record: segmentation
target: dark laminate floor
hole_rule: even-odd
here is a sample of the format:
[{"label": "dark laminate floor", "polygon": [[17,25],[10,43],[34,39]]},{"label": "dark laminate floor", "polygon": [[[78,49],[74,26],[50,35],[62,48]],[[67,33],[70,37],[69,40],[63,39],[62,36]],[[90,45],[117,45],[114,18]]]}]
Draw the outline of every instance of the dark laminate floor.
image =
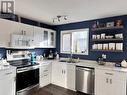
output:
[{"label": "dark laminate floor", "polygon": [[87,94],[79,93],[75,92],[61,87],[50,84],[50,85],[44,87],[39,89],[36,93],[32,94],[33,95],[85,95]]}]

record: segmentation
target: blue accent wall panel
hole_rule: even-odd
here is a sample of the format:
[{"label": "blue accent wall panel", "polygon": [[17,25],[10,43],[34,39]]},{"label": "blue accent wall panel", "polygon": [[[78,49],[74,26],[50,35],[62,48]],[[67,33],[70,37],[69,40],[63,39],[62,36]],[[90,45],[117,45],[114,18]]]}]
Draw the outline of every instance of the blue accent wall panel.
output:
[{"label": "blue accent wall panel", "polygon": [[[12,48],[8,49],[7,50],[18,51],[26,51],[35,52],[36,57],[38,55],[44,55],[45,53],[46,57],[49,55],[49,54],[51,50],[54,55],[56,51],[56,49],[54,48],[42,48],[28,49],[10,49]],[[6,58],[6,53],[6,49],[4,48],[0,48],[0,56],[1,54],[2,58]]]},{"label": "blue accent wall panel", "polygon": [[6,58],[6,49],[4,48],[0,48],[0,58]]},{"label": "blue accent wall panel", "polygon": [[[89,55],[73,55],[73,57],[82,59],[97,60],[97,58],[101,56],[102,54],[106,54],[107,56],[106,62],[107,61],[119,62],[123,60],[123,59],[127,59],[127,15],[122,15],[124,16],[109,17],[110,18],[97,19],[93,20],[85,21],[74,23],[73,23],[62,25],[55,26],[55,27],[57,31],[57,36],[56,34],[57,39],[56,44],[57,42],[57,51],[60,52],[60,35],[61,31],[66,30],[70,30],[79,29],[88,28],[90,29],[89,36]],[[104,23],[118,20],[120,19],[123,20],[124,24],[124,29],[123,29],[119,31],[123,32],[124,36],[124,52],[108,52],[94,51],[90,51],[90,49],[92,46],[91,40],[92,34],[92,33],[91,29],[94,22],[95,21],[99,21],[100,23]],[[60,54],[61,57],[68,57],[71,55],[67,54]]]}]

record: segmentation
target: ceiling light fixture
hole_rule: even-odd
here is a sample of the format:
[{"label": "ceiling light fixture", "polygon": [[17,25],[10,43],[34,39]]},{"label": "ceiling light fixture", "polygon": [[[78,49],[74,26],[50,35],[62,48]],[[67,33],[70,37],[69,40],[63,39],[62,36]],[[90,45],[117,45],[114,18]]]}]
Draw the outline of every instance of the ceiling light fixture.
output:
[{"label": "ceiling light fixture", "polygon": [[61,22],[67,20],[68,20],[67,15],[57,15],[56,18],[53,18],[53,23],[57,22]]}]

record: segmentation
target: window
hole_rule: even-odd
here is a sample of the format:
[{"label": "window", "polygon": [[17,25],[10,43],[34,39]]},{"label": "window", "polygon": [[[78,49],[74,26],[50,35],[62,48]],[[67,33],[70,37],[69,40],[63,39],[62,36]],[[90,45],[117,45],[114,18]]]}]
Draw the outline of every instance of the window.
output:
[{"label": "window", "polygon": [[89,48],[88,50],[89,42],[88,44],[89,40],[89,29],[88,28],[86,29],[81,29],[75,30],[61,31],[61,53],[71,53],[72,52],[74,54],[83,54],[88,55],[88,52]]}]

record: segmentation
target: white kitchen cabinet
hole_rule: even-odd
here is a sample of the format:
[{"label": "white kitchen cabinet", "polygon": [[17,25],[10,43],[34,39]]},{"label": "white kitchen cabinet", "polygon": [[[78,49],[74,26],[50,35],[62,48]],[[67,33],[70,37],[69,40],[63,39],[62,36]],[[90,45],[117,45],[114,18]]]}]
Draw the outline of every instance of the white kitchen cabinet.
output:
[{"label": "white kitchen cabinet", "polygon": [[34,26],[26,24],[20,23],[19,23],[21,34],[23,30],[24,32],[24,34],[28,36],[34,36]]},{"label": "white kitchen cabinet", "polygon": [[21,23],[16,22],[12,22],[12,25],[13,31],[11,31],[11,47],[34,47],[33,41],[34,41],[33,37],[34,38],[33,26]]},{"label": "white kitchen cabinet", "polygon": [[71,90],[75,90],[75,65],[73,65],[65,63],[59,62],[55,62],[57,63],[52,63],[52,84],[53,84],[66,88]]},{"label": "white kitchen cabinet", "polygon": [[11,21],[3,19],[0,19],[0,47],[8,47],[10,42],[10,35],[12,30]]},{"label": "white kitchen cabinet", "polygon": [[95,95],[126,95],[126,91],[127,87],[126,89],[127,84],[126,86],[127,81],[125,80],[127,80],[126,75],[126,73],[122,72],[108,70],[100,69],[95,69]]},{"label": "white kitchen cabinet", "polygon": [[15,87],[16,79],[16,70],[6,70],[8,71],[4,70],[6,71],[0,71],[0,95],[15,95],[16,91],[16,85]]},{"label": "white kitchen cabinet", "polygon": [[34,43],[35,47],[39,48],[40,46],[40,48],[43,47],[44,43],[43,38],[44,40],[44,37],[43,28],[39,27],[35,27],[34,25]]},{"label": "white kitchen cabinet", "polygon": [[49,63],[39,63],[41,64],[40,69],[40,87],[43,87],[51,83],[51,65],[53,64]]},{"label": "white kitchen cabinet", "polygon": [[34,27],[34,41],[35,47],[42,48],[55,48],[55,39],[56,35],[55,37],[56,34],[54,33],[56,32],[50,29],[47,29],[39,27]]},{"label": "white kitchen cabinet", "polygon": [[16,34],[17,35],[21,35],[21,32],[20,23],[18,22],[11,21],[11,26],[12,28],[11,35]]},{"label": "white kitchen cabinet", "polygon": [[56,36],[56,32],[53,30],[49,30],[48,33],[48,46],[51,46],[49,47],[54,48],[56,44],[55,45],[56,42],[56,38],[55,40]]},{"label": "white kitchen cabinet", "polygon": [[52,63],[52,84],[54,84],[62,87],[66,87],[66,64],[61,63],[57,62],[56,63]]},{"label": "white kitchen cabinet", "polygon": [[44,47],[53,48],[55,48],[56,35],[56,31],[49,29],[44,29],[44,37],[43,35],[44,40],[43,38],[44,43]]},{"label": "white kitchen cabinet", "polygon": [[76,79],[75,81],[76,77],[75,79],[76,71],[76,66],[71,64],[67,64],[67,73],[66,80],[67,84],[66,82],[66,88],[71,89],[69,90],[74,90],[75,92],[75,85]]}]

